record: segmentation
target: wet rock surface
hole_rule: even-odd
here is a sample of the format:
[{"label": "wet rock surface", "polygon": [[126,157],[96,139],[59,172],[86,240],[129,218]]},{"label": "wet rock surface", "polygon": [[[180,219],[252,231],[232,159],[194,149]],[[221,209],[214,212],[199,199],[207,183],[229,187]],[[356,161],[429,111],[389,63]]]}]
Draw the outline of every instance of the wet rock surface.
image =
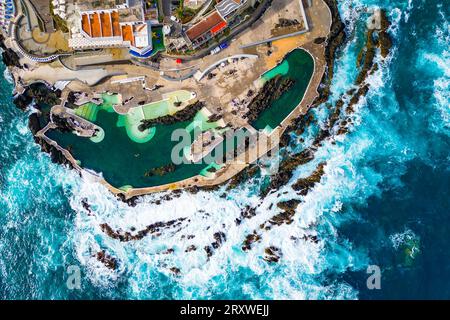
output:
[{"label": "wet rock surface", "polygon": [[292,186],[293,189],[300,195],[304,196],[313,188],[315,184],[320,182],[322,177],[325,173],[324,168],[326,164],[327,163],[323,162],[318,165],[318,166],[314,172],[309,176],[305,178],[299,178]]},{"label": "wet rock surface", "polygon": [[255,176],[259,171],[259,167],[256,165],[251,165],[232,178],[227,182],[227,186],[226,190],[228,191],[233,189],[235,188],[242,183]]},{"label": "wet rock surface", "polygon": [[[383,10],[381,29],[376,31],[378,36],[376,42],[371,36],[365,52],[360,59],[363,70],[356,83],[361,85],[356,89],[350,89],[348,93],[353,95],[350,99],[350,103],[345,110],[344,103],[336,102],[335,110],[326,129],[320,131],[311,147],[293,155],[289,155],[288,159],[283,161],[279,173],[272,178],[268,188],[261,194],[264,196],[289,182],[292,177],[292,171],[298,166],[314,160],[314,153],[324,140],[333,136],[333,127],[339,123],[337,134],[344,134],[348,132],[348,126],[352,123],[350,118],[340,119],[339,117],[344,110],[348,113],[353,112],[352,106],[358,102],[360,98],[367,94],[369,87],[364,81],[366,77],[379,67],[373,63],[373,57],[371,60],[371,46],[380,48],[383,58],[388,55],[392,42],[387,32],[389,22]],[[320,96],[310,107],[314,107],[327,100],[329,93],[329,85],[333,75],[334,58],[339,48],[345,41],[346,37],[343,24],[340,18],[335,0],[324,0],[330,8],[333,18],[330,35],[325,39],[321,38],[315,39],[316,44],[326,42],[325,56],[327,63],[327,70],[319,90]],[[16,105],[20,108],[25,108],[33,99],[42,103],[48,103],[52,105],[60,103],[58,93],[41,84],[41,86],[27,88],[26,92],[18,99]],[[192,119],[203,106],[203,102],[197,102],[176,113],[175,115],[158,118],[156,122],[152,120],[142,123],[142,129],[160,123],[172,123]],[[50,153],[52,161],[65,164],[71,165],[59,150],[48,144],[42,139],[35,138],[36,142],[40,144],[43,151]],[[231,190],[243,182],[247,181],[259,171],[257,166],[253,166],[228,181],[227,190]],[[288,128],[282,138],[283,146],[289,143],[288,135],[295,129],[297,134],[301,134],[304,130],[313,120],[312,114],[306,114],[299,123]],[[249,118],[253,117],[262,110],[263,101],[271,100],[267,96],[255,101],[255,109],[249,113]],[[40,127],[38,119],[34,116],[29,122],[30,129],[35,134]],[[133,206],[137,204],[137,197],[126,201],[124,195],[118,195],[120,199]],[[201,190],[217,190],[220,186],[215,187],[197,188],[188,191],[197,192]],[[282,94],[283,90],[279,88],[273,95]],[[282,86],[289,87],[289,81]],[[14,63],[14,57],[10,60]]]},{"label": "wet rock surface", "polygon": [[18,55],[12,50],[6,47],[4,43],[4,39],[3,35],[0,34],[0,46],[3,52],[2,53],[2,57],[4,64],[8,67],[16,67],[21,68],[20,59]]},{"label": "wet rock surface", "polygon": [[88,215],[92,215],[93,214],[90,204],[89,205],[88,200],[87,198],[83,198],[81,201],[82,206],[88,213]]},{"label": "wet rock surface", "polygon": [[282,256],[282,254],[281,249],[274,246],[269,246],[271,247],[266,248],[264,252],[265,254],[263,259],[268,262],[272,263],[276,263],[279,262],[279,261]]},{"label": "wet rock surface", "polygon": [[279,202],[277,205],[278,208],[282,210],[282,212],[274,216],[266,223],[261,227],[264,229],[270,229],[272,224],[273,225],[280,226],[284,224],[290,224],[293,222],[293,218],[295,214],[296,210],[298,206],[301,202],[302,201],[294,199],[289,201]]},{"label": "wet rock surface", "polygon": [[293,172],[298,166],[306,164],[314,159],[314,152],[312,148],[309,148],[304,150],[297,154],[291,155],[286,159],[281,162],[278,172],[271,177],[270,182],[265,190],[260,193],[261,197],[265,197],[271,192],[278,189],[283,186],[287,184],[293,176]]},{"label": "wet rock surface", "polygon": [[108,254],[105,250],[103,250],[96,253],[96,259],[99,261],[109,269],[112,270],[116,270],[118,266],[118,262],[117,259]]},{"label": "wet rock surface", "polygon": [[391,37],[388,32],[388,28],[389,28],[391,23],[390,22],[386,14],[386,12],[383,8],[380,13],[381,22],[381,29],[378,34],[378,40],[382,58],[386,58],[389,54],[392,47],[392,41]]},{"label": "wet rock surface", "polygon": [[236,225],[240,225],[244,219],[250,219],[256,216],[256,208],[250,207],[252,206],[246,205],[241,211],[239,218],[235,218],[237,219],[235,221]]},{"label": "wet rock surface", "polygon": [[27,86],[22,94],[17,96],[12,102],[20,109],[24,110],[33,102],[39,105],[44,104],[50,106],[57,105],[61,103],[61,90],[53,90],[44,84],[42,83],[35,83]]},{"label": "wet rock surface", "polygon": [[64,165],[70,168],[74,168],[71,162],[65,157],[63,153],[54,146],[50,144],[48,144],[46,140],[38,137],[34,137],[34,141],[41,147],[41,151],[50,155],[50,158],[53,163]]},{"label": "wet rock surface", "polygon": [[175,267],[171,267],[169,270],[175,275],[179,275],[181,272],[181,270],[179,268]]},{"label": "wet rock surface", "polygon": [[226,236],[224,232],[223,232],[220,231],[213,234],[213,238],[216,240],[209,245],[204,247],[204,249],[206,253],[208,258],[212,256],[215,250],[219,248],[226,240]]},{"label": "wet rock surface", "polygon": [[148,235],[159,236],[163,230],[179,227],[186,218],[181,218],[163,222],[157,222],[149,225],[144,229],[137,232],[132,232],[119,230],[115,230],[106,223],[100,225],[101,230],[110,237],[114,239],[118,240],[122,242],[126,242],[140,240]]},{"label": "wet rock surface", "polygon": [[39,132],[42,128],[39,119],[39,115],[38,117],[37,113],[31,113],[28,120],[28,126],[34,137],[38,131]]},{"label": "wet rock surface", "polygon": [[188,252],[196,251],[197,249],[198,248],[194,245],[191,245],[189,246],[185,249],[186,254]]},{"label": "wet rock surface", "polygon": [[252,249],[253,244],[259,242],[262,238],[254,229],[253,233],[247,235],[244,241],[243,242],[242,247],[241,247],[243,251],[248,251]]},{"label": "wet rock surface", "polygon": [[[359,72],[355,81],[356,88],[352,87],[335,102],[334,106],[329,106],[332,110],[328,119],[325,127],[320,127],[311,146],[299,153],[291,155],[287,155],[287,159],[283,160],[280,165],[279,172],[272,177],[267,189],[262,192],[261,196],[265,197],[272,191],[278,189],[289,182],[292,177],[292,171],[299,166],[307,163],[313,160],[316,151],[326,140],[331,139],[336,135],[345,134],[349,132],[349,127],[352,123],[351,115],[353,108],[369,91],[370,85],[365,82],[368,76],[377,70],[379,67],[374,61],[376,53],[376,49],[382,46],[379,40],[375,41],[375,34],[379,36],[384,33],[383,37],[390,38],[387,29],[389,25],[385,12],[381,11],[382,21],[380,30],[368,30],[366,36],[366,44],[362,49],[358,59]],[[292,131],[303,132],[306,125],[312,122],[311,117],[307,114],[290,126],[281,140],[284,147],[291,141],[290,134]],[[334,30],[336,44],[344,42],[345,36],[342,24],[333,22],[332,30]],[[328,94],[326,90],[320,93],[321,97],[326,99],[319,99],[314,102],[313,106],[319,103],[325,102],[328,98]],[[384,54],[386,57],[389,52],[389,42],[384,46]],[[326,77],[333,76],[329,72]],[[328,54],[335,54],[335,52],[328,52]],[[346,101],[349,101],[345,109]]]},{"label": "wet rock surface", "polygon": [[341,46],[345,43],[347,36],[345,32],[345,26],[341,20],[336,0],[324,0],[330,9],[332,16],[332,23],[331,27],[330,32],[326,40],[325,54],[325,58],[327,63],[327,69],[323,79],[321,85],[318,90],[319,96],[313,103],[312,107],[316,106],[327,101],[330,94],[330,87],[333,76],[335,56]]},{"label": "wet rock surface", "polygon": [[[260,225],[260,229],[264,231],[268,231],[275,227],[292,223],[298,207],[302,201],[298,199],[293,199],[286,201],[277,202],[277,207],[282,211]],[[325,162],[321,162],[309,177],[299,179],[293,185],[294,190],[298,191],[298,195],[306,196],[309,191],[313,188],[315,184],[320,182],[324,172]],[[263,236],[255,231],[247,236],[242,246],[242,250],[246,251],[251,250],[252,244],[261,240]],[[256,208],[247,207],[241,212],[241,217],[247,214],[247,218],[253,218],[256,214]],[[239,224],[243,218],[240,218]]]}]

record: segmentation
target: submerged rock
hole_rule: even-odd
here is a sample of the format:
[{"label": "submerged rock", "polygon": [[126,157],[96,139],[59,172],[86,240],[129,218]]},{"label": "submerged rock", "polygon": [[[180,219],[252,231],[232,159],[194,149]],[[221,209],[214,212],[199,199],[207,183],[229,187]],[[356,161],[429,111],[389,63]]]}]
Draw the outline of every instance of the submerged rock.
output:
[{"label": "submerged rock", "polygon": [[171,173],[175,171],[177,166],[172,163],[170,163],[170,164],[156,168],[154,168],[144,173],[145,178],[146,177],[157,176],[163,176],[169,173]]},{"label": "submerged rock", "polygon": [[304,196],[313,188],[315,184],[320,182],[324,174],[325,174],[324,169],[326,162],[321,162],[317,167],[313,173],[309,176],[305,178],[299,178],[292,186],[293,189],[298,192],[299,195],[303,195]]},{"label": "submerged rock", "polygon": [[288,78],[284,78],[280,76],[276,76],[265,83],[263,87],[253,100],[249,103],[248,108],[249,111],[245,114],[249,122],[255,121],[264,110],[269,107],[274,101],[278,99],[286,92],[290,90],[295,83],[295,80]]}]

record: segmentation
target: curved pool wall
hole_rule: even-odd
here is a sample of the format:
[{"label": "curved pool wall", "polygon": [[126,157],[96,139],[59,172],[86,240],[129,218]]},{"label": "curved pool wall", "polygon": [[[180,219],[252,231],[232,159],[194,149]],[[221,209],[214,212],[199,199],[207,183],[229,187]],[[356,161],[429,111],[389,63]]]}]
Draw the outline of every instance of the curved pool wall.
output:
[{"label": "curved pool wall", "polygon": [[283,78],[289,78],[295,80],[293,87],[289,91],[284,93],[280,98],[272,102],[270,106],[260,113],[259,118],[250,124],[258,130],[266,130],[270,131],[276,127],[300,104],[307,89],[314,72],[314,61],[311,55],[306,51],[302,49],[295,49],[285,57],[279,65],[265,73],[261,77],[263,81],[267,81],[279,75]]}]

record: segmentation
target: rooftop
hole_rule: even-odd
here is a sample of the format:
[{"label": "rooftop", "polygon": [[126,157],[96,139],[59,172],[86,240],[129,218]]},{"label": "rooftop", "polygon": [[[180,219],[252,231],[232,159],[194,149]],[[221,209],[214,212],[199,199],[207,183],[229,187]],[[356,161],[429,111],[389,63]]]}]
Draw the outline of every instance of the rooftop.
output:
[{"label": "rooftop", "polygon": [[[187,37],[192,41],[196,39],[207,32],[212,30],[216,27],[218,28],[221,26],[226,26],[226,22],[218,12],[218,11],[214,10],[214,11],[199,22],[186,31]],[[224,27],[220,28],[221,29]]]},{"label": "rooftop", "polygon": [[225,18],[237,10],[246,0],[221,0],[220,3],[216,5],[216,8],[222,17]]},{"label": "rooftop", "polygon": [[[144,54],[151,49],[151,27],[144,21],[133,14],[130,8],[114,8],[112,9],[99,9],[84,11],[80,12],[81,19],[80,28],[80,32],[72,31],[72,38],[69,42],[72,47],[77,48],[111,46],[129,46],[139,54]],[[133,12],[138,11],[136,6]]]}]

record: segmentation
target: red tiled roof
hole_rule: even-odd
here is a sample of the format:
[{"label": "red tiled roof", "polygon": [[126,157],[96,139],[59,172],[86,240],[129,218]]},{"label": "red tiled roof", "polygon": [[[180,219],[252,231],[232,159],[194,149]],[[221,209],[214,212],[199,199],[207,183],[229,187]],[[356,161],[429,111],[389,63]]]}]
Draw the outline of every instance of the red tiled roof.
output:
[{"label": "red tiled roof", "polygon": [[112,36],[112,28],[110,14],[108,13],[103,13],[103,11],[100,15],[101,24],[102,28],[102,36],[104,37],[108,37]]},{"label": "red tiled roof", "polygon": [[121,30],[122,28],[122,36],[124,41],[129,41],[134,47],[134,39],[133,30],[131,25],[122,25]]},{"label": "red tiled roof", "polygon": [[188,38],[192,41],[209,31],[220,24],[226,23],[217,11],[215,11],[209,15],[201,21],[196,24],[186,31]]},{"label": "red tiled roof", "polygon": [[220,23],[211,29],[211,31],[214,35],[215,34],[219,32],[224,29],[227,25],[228,24],[224,21]]},{"label": "red tiled roof", "polygon": [[92,37],[100,37],[102,36],[101,31],[101,25],[100,18],[98,14],[99,13],[95,13],[91,15],[90,14],[90,18],[92,33]]},{"label": "red tiled roof", "polygon": [[113,35],[116,36],[120,36],[121,34],[121,29],[119,23],[119,14],[117,11],[113,11],[111,14],[112,23],[113,31]]}]

